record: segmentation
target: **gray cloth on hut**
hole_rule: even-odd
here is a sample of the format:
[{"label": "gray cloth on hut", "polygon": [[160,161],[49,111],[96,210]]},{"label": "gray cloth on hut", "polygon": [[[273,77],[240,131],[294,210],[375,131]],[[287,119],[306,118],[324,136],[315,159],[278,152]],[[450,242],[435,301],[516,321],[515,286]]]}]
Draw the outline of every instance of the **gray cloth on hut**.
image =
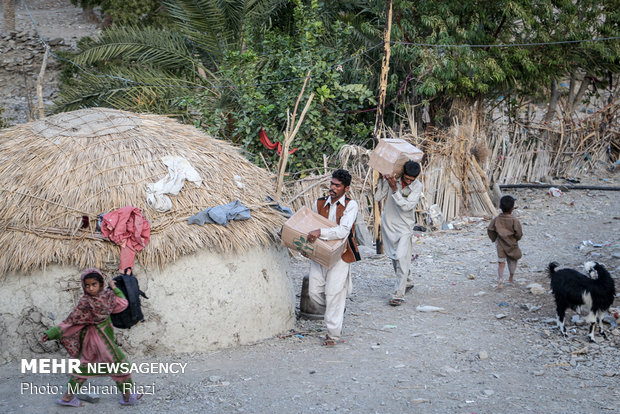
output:
[{"label": "gray cloth on hut", "polygon": [[227,204],[208,208],[192,216],[188,220],[188,224],[195,224],[204,225],[205,223],[214,224],[219,224],[225,226],[227,225],[229,220],[246,220],[250,218],[250,210],[238,200]]},{"label": "gray cloth on hut", "polygon": [[272,198],[273,197],[267,196],[266,198],[268,202],[274,202],[271,204],[269,204],[269,206],[284,214],[287,218],[291,217],[293,214],[292,210],[290,208],[283,206]]}]

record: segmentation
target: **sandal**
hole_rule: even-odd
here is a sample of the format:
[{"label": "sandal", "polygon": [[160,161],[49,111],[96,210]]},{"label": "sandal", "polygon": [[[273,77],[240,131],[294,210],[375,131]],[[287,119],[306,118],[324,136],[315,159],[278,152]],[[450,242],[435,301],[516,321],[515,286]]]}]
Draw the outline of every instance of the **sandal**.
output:
[{"label": "sandal", "polygon": [[72,400],[68,401],[63,400],[62,398],[58,398],[56,401],[57,404],[62,406],[79,407],[83,406],[83,403],[80,402],[76,396],[74,396]]},{"label": "sandal", "polygon": [[399,306],[403,304],[404,303],[404,299],[400,298],[393,298],[389,300],[389,304],[392,306]]},{"label": "sandal", "polygon": [[323,341],[322,345],[324,346],[331,347],[335,346],[337,342],[332,338],[328,336],[330,335],[326,335],[326,339]]},{"label": "sandal", "polygon": [[137,404],[139,400],[143,397],[143,394],[135,393],[131,393],[128,400],[126,401],[125,402],[124,396],[121,396],[120,404],[123,405],[133,405]]}]

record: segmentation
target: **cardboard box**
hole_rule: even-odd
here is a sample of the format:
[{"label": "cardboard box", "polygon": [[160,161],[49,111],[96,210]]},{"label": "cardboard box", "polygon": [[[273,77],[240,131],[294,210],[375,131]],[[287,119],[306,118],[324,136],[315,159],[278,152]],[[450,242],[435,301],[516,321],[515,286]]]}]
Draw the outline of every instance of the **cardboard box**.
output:
[{"label": "cardboard box", "polygon": [[298,252],[324,266],[330,269],[341,257],[345,248],[346,239],[333,240],[327,241],[318,239],[313,243],[309,243],[306,238],[310,231],[321,228],[334,227],[338,225],[305,207],[303,207],[292,216],[284,223],[281,234],[282,244],[290,249]]},{"label": "cardboard box", "polygon": [[381,139],[376,147],[370,155],[369,166],[384,175],[390,174],[397,177],[402,176],[404,164],[409,160],[420,162],[424,154],[421,150],[402,139]]}]

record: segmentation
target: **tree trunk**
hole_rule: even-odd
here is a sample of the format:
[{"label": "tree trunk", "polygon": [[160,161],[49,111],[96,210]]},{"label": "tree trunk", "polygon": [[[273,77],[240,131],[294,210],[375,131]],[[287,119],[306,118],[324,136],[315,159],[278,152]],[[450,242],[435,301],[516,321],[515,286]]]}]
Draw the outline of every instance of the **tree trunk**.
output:
[{"label": "tree trunk", "polygon": [[567,99],[567,111],[568,115],[571,115],[573,111],[573,102],[575,90],[576,82],[577,82],[576,77],[577,76],[576,72],[572,72],[570,77],[570,81]]},{"label": "tree trunk", "polygon": [[554,77],[551,82],[550,89],[550,96],[548,110],[546,114],[544,119],[544,123],[549,123],[553,120],[558,103],[559,95],[559,91],[557,87],[557,82]]},{"label": "tree trunk", "polygon": [[575,106],[579,104],[585,93],[588,89],[590,84],[590,77],[586,74],[585,74],[582,81],[579,89],[571,102],[571,112],[574,111]]},{"label": "tree trunk", "polygon": [[7,33],[15,30],[15,0],[3,0],[4,20],[5,32]]}]

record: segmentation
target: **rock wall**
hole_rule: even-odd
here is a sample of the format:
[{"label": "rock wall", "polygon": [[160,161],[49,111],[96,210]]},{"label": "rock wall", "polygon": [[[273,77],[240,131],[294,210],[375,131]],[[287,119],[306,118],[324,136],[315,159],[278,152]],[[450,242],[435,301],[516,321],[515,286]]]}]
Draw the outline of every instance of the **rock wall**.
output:
[{"label": "rock wall", "polygon": [[[4,110],[0,115],[5,124],[12,125],[25,122],[38,116],[37,106],[38,102],[36,91],[36,84],[41,68],[45,51],[45,47],[34,31],[12,32],[6,34],[0,34],[0,111]],[[51,106],[57,90],[57,74],[59,70],[59,63],[50,55],[47,62],[42,85],[43,98],[45,107]],[[64,49],[64,40],[60,38],[47,41],[56,51]]]}]

